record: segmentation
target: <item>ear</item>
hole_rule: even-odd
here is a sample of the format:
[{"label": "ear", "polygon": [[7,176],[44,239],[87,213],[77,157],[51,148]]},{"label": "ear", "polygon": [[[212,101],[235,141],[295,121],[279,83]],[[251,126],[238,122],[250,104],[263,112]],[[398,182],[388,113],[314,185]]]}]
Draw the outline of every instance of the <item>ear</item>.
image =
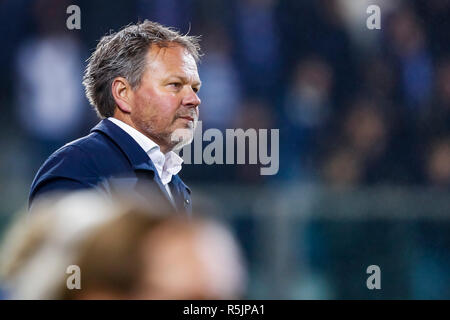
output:
[{"label": "ear", "polygon": [[132,90],[131,86],[125,78],[121,77],[118,77],[113,80],[111,88],[113,97],[118,107],[122,112],[126,113],[130,113],[132,110],[132,105],[130,104],[131,100]]}]

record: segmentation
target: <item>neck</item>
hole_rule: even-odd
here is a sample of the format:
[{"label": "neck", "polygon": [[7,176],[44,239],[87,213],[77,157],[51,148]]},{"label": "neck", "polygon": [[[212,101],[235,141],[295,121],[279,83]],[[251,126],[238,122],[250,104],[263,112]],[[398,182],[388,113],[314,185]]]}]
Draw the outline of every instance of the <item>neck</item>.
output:
[{"label": "neck", "polygon": [[132,120],[128,114],[120,113],[116,111],[113,116],[115,119],[119,120],[132,127],[150,139],[154,142],[160,147],[160,151],[164,154],[171,151],[170,147],[165,145],[161,140],[156,137],[152,136],[150,136],[145,132],[142,130],[137,126],[135,124]]}]

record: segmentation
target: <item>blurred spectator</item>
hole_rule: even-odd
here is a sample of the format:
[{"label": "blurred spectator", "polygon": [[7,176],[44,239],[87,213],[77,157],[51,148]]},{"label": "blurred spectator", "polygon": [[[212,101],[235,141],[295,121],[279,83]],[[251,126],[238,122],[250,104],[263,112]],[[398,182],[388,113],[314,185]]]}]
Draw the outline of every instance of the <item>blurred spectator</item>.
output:
[{"label": "blurred spectator", "polygon": [[361,100],[357,100],[348,114],[343,125],[345,138],[351,148],[365,161],[370,162],[379,157],[385,150],[388,142],[387,140],[389,136],[387,124],[387,120],[384,116],[380,109],[371,102],[362,98]]},{"label": "blurred spectator", "polygon": [[450,19],[448,18],[450,15],[450,0],[415,0],[416,12],[420,13],[420,18],[423,22],[423,26],[425,29],[434,55],[439,57],[441,55],[450,52],[450,44],[448,40],[448,31],[450,28]]},{"label": "blurred spectator", "polygon": [[[31,216],[22,218],[14,226],[6,237],[2,260],[2,282],[8,297],[15,299],[226,299],[243,297],[245,285],[245,276],[240,254],[234,239],[226,229],[220,225],[198,218],[189,221],[169,212],[149,210],[147,205],[133,203],[133,198],[122,197],[114,202],[92,192],[80,192],[57,198],[49,199],[36,205]],[[72,264],[80,268],[80,289],[68,289],[66,282],[66,268]]]},{"label": "blurred spectator", "polygon": [[13,86],[13,80],[14,76],[12,67],[15,57],[17,48],[23,40],[23,37],[27,34],[28,13],[27,6],[29,5],[29,1],[25,0],[20,0],[16,1],[0,1],[0,30],[4,30],[2,37],[2,49],[0,53],[0,59],[1,63],[0,67],[2,71],[2,76],[0,80],[0,108],[3,113],[3,115],[0,120],[0,124],[3,127],[11,123],[11,119],[13,118],[13,110],[9,106],[12,94]]},{"label": "blurred spectator", "polygon": [[235,117],[241,113],[240,107],[241,105],[241,87],[239,81],[239,74],[235,67],[231,57],[231,43],[226,32],[219,26],[212,25],[204,30],[202,41],[203,50],[207,53],[199,66],[199,73],[203,83],[200,93],[202,101],[202,105],[200,109],[200,118],[203,122],[203,129],[216,128],[224,131],[227,128],[232,128],[232,122]]},{"label": "blurred spectator", "polygon": [[435,95],[430,107],[423,112],[419,120],[419,132],[422,136],[422,143],[425,144],[427,140],[445,136],[450,134],[450,58],[444,58],[436,65],[435,90]]},{"label": "blurred spectator", "polygon": [[407,7],[402,7],[391,17],[388,29],[390,44],[390,48],[398,58],[401,71],[404,101],[409,109],[414,111],[423,108],[430,98],[431,93],[433,72],[431,55],[427,45],[427,37],[417,17],[411,9]]},{"label": "blurred spectator", "polygon": [[290,176],[289,179],[304,179],[313,174],[313,157],[317,150],[317,138],[326,127],[329,122],[332,109],[331,98],[331,94],[333,86],[333,73],[329,65],[319,57],[313,56],[301,60],[295,70],[292,81],[285,98],[283,112],[283,121],[285,124],[283,127],[283,136],[282,153],[285,159],[282,174]]},{"label": "blurred spectator", "polygon": [[[358,1],[348,0],[336,0],[337,10],[345,24],[349,35],[351,36],[355,49],[364,54],[369,54],[379,51],[380,43],[382,39],[382,31],[385,26],[385,19],[395,10],[397,10],[401,2],[400,0],[362,0]],[[367,9],[374,4],[380,8],[380,26],[381,30],[374,30],[368,29],[366,24],[367,20],[374,12],[367,13]]]},{"label": "blurred spectator", "polygon": [[[370,185],[384,183],[398,184],[415,181],[415,161],[405,162],[411,152],[408,141],[404,141],[406,135],[393,106],[380,104],[363,96],[353,102],[336,129],[342,135],[337,135],[331,130],[328,143],[322,142],[321,149],[332,151],[325,152],[325,166],[324,177],[330,182],[330,177],[341,177],[344,183],[349,179],[356,185]],[[343,149],[335,154],[330,144],[336,144]],[[392,123],[396,123],[398,127],[394,127]],[[332,181],[337,181],[333,178]]]},{"label": "blurred spectator", "polygon": [[294,79],[288,93],[287,101],[284,107],[284,110],[287,116],[287,120],[299,128],[314,128],[321,127],[327,120],[330,110],[330,96],[333,83],[333,73],[327,63],[318,57],[313,57],[302,60],[297,67],[294,75]]},{"label": "blurred spectator", "polygon": [[351,45],[351,39],[345,27],[344,21],[337,1],[320,0],[313,3],[314,8],[312,15],[309,19],[310,23],[297,32],[305,32],[308,41],[306,52],[318,54],[332,67],[334,80],[333,101],[336,106],[340,106],[334,100],[348,99],[354,89],[358,87],[359,83],[356,79],[356,69],[354,63],[356,59],[355,54]]},{"label": "blurred spectator", "polygon": [[30,142],[35,142],[35,156],[42,157],[49,154],[62,144],[75,136],[82,125],[82,120],[86,115],[87,108],[83,98],[83,92],[81,84],[83,68],[81,44],[73,33],[69,33],[64,24],[66,8],[70,3],[66,1],[40,0],[33,3],[33,14],[38,32],[35,36],[23,42],[18,49],[16,64],[17,83],[15,89],[18,116]]},{"label": "blurred spectator", "polygon": [[[244,129],[244,131],[248,129],[257,129],[257,143],[259,144],[260,139],[258,130],[263,129],[267,129],[267,140],[268,144],[267,149],[269,153],[271,149],[271,129],[275,127],[277,120],[271,112],[271,109],[266,100],[255,98],[247,98],[240,107],[241,111],[239,115],[235,114],[232,127]],[[246,165],[235,165],[234,180],[244,184],[259,184],[271,178],[271,176],[265,176],[260,174],[261,164],[249,164],[249,154],[251,153],[256,154],[259,146],[252,149],[249,143],[246,142],[245,150],[246,156]]]},{"label": "blurred spectator", "polygon": [[327,157],[323,166],[323,174],[324,182],[334,188],[342,188],[355,187],[361,182],[363,171],[361,160],[355,153],[348,149],[340,148],[335,151],[328,157]]},{"label": "blurred spectator", "polygon": [[242,297],[243,280],[234,241],[225,229],[214,224],[195,221],[190,223],[176,218],[151,218],[142,214],[128,214],[102,227],[98,232],[88,239],[82,248],[78,264],[83,271],[84,289],[80,292],[63,290],[67,293],[65,298],[98,299],[119,299],[228,299]]},{"label": "blurred spectator", "polygon": [[450,187],[450,137],[446,137],[434,142],[431,146],[426,169],[428,178],[430,184],[437,187],[443,188],[448,190]]},{"label": "blurred spectator", "polygon": [[281,65],[279,51],[279,38],[275,13],[276,0],[245,0],[236,2],[236,18],[235,22],[237,49],[237,55],[243,81],[242,82],[249,95],[259,95],[269,99],[272,97],[271,92],[277,84],[279,70]]}]

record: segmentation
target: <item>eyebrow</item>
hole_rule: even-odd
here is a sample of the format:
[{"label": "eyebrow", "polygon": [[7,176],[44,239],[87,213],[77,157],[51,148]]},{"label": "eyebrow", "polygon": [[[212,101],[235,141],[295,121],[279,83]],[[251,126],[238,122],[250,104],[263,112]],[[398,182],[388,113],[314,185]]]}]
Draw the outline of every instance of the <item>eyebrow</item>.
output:
[{"label": "eyebrow", "polygon": [[[168,77],[170,78],[174,77],[175,78],[179,78],[182,82],[187,83],[189,82],[187,78],[187,77],[179,75],[172,75]],[[199,86],[199,88],[202,84],[203,83],[199,80],[193,83],[194,86]]]}]

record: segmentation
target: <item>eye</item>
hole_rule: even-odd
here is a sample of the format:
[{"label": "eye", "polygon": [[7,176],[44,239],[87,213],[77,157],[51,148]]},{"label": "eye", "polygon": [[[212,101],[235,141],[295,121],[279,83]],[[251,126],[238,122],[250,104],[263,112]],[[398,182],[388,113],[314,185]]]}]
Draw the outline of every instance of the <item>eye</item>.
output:
[{"label": "eye", "polygon": [[198,93],[199,89],[196,87],[192,87],[193,91],[196,93]]},{"label": "eye", "polygon": [[172,82],[174,83],[169,83],[169,86],[173,87],[177,89],[181,88],[182,86],[183,85],[179,82]]}]

